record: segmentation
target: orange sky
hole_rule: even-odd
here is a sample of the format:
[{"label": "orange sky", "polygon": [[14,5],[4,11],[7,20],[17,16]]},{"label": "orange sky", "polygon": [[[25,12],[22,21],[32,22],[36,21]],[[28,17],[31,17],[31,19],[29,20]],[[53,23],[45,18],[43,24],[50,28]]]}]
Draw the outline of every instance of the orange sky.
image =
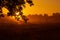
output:
[{"label": "orange sky", "polygon": [[[60,7],[59,3],[60,5],[60,0],[33,0],[34,6],[30,7],[26,2],[26,8],[23,9],[23,11],[25,15],[34,14],[41,14],[48,13],[46,14],[50,15],[54,12],[60,12]],[[3,10],[5,14],[7,10],[3,8],[5,10]]]}]

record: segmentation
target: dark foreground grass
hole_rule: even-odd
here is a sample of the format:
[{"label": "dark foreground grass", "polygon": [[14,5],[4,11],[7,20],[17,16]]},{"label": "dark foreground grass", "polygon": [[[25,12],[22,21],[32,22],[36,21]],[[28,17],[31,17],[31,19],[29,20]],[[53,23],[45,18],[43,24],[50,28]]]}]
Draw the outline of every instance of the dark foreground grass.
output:
[{"label": "dark foreground grass", "polygon": [[0,40],[59,40],[60,38],[60,23],[49,23],[47,24],[23,24],[19,25],[15,24],[0,24]]}]

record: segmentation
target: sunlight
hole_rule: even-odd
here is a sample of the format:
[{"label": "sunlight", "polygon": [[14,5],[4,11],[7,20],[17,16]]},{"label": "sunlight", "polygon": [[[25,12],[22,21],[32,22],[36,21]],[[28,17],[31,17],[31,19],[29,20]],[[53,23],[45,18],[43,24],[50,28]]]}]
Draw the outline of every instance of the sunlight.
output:
[{"label": "sunlight", "polygon": [[17,12],[16,15],[19,15],[20,12]]}]

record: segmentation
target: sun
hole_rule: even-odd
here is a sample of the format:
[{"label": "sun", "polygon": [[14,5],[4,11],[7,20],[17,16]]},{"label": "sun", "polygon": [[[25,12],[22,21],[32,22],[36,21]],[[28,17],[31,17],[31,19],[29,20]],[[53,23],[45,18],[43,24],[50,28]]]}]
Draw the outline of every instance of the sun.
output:
[{"label": "sun", "polygon": [[20,12],[16,12],[16,15],[19,15]]}]

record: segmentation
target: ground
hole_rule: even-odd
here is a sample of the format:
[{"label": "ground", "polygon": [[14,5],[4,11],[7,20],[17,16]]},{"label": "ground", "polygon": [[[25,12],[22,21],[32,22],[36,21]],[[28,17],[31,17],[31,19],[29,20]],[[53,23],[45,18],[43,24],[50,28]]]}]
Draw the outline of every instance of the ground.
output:
[{"label": "ground", "polygon": [[13,24],[0,24],[0,39],[3,40],[56,40],[60,39],[60,23],[56,23],[52,24],[54,23],[41,24],[33,24],[29,23],[27,24],[19,24],[21,25]]}]

